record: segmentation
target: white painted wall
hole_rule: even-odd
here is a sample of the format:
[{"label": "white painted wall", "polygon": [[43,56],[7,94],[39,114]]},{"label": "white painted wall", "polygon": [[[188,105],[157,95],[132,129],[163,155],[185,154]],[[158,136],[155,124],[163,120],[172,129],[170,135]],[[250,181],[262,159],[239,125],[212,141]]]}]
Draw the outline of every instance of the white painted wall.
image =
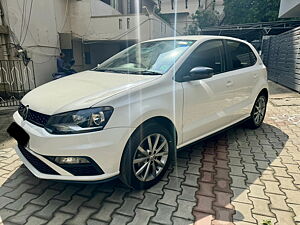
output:
[{"label": "white painted wall", "polygon": [[[155,37],[159,37],[172,36],[174,32],[170,25],[169,25],[159,18],[153,15],[138,14],[122,15],[117,15],[103,16],[108,13],[103,10],[96,15],[92,13],[91,7],[94,8],[99,6],[91,5],[91,3],[99,4],[98,3],[104,4],[100,1],[97,2],[88,0],[83,0],[81,1],[72,1],[70,5],[70,20],[72,21],[71,26],[72,34],[85,40],[134,40],[138,39],[141,41],[151,39]],[[114,8],[105,8],[108,10],[112,10]],[[167,27],[162,30],[160,26]],[[127,27],[127,21],[129,21],[129,27]]]},{"label": "white painted wall", "polygon": [[300,0],[281,0],[280,8],[279,13],[279,18],[285,18],[300,17]]},{"label": "white painted wall", "polygon": [[56,58],[59,53],[58,33],[63,29],[68,29],[69,26],[67,22],[65,23],[66,6],[67,0],[50,0],[34,1],[33,4],[30,22],[28,28],[26,39],[25,38],[26,29],[29,17],[30,5],[31,0],[27,2],[25,22],[26,26],[21,33],[22,11],[24,0],[4,0],[5,16],[8,17],[10,27],[14,33],[22,47],[27,50],[34,63],[37,86],[38,85],[42,84],[52,79],[51,74],[55,72],[56,68]]}]

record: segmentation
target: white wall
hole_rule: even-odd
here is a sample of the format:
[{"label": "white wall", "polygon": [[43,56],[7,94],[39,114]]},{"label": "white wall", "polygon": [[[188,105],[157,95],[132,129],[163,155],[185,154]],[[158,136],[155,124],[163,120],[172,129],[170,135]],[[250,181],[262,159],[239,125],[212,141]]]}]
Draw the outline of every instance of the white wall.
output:
[{"label": "white wall", "polygon": [[300,17],[300,0],[281,0],[280,8],[279,13],[279,18],[285,18]]},{"label": "white wall", "polygon": [[24,0],[5,0],[4,6],[6,14],[5,16],[9,18],[9,24],[17,39],[17,43],[20,43],[23,48],[27,50],[34,63],[35,73],[37,85],[40,85],[52,79],[51,74],[56,71],[56,58],[59,52],[58,31],[59,33],[62,29],[69,30],[69,24],[65,21],[66,7],[67,0],[51,0],[33,1],[31,17],[26,38],[24,41],[30,10],[30,1],[27,1],[25,23],[26,25],[21,34],[22,11]]}]

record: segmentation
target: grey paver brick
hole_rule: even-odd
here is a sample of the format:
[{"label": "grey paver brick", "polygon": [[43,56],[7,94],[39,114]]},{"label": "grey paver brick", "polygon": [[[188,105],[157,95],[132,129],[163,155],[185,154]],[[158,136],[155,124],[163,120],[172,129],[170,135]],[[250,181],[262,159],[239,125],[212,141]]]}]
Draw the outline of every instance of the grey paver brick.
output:
[{"label": "grey paver brick", "polygon": [[61,211],[72,214],[76,214],[79,208],[84,202],[88,200],[89,199],[81,196],[75,195],[73,196],[71,201],[69,201],[67,205],[61,208],[60,207],[60,212]]},{"label": "grey paver brick", "polygon": [[88,201],[84,203],[84,207],[85,206],[92,208],[100,208],[104,199],[109,195],[109,193],[99,192],[94,195],[96,196],[94,196]]},{"label": "grey paver brick", "polygon": [[239,202],[239,203],[252,204],[252,203],[249,199],[248,197],[249,191],[248,189],[238,188],[233,187],[231,188],[233,192],[234,197],[233,195],[232,200],[232,201]]},{"label": "grey paver brick", "polygon": [[198,188],[186,186],[187,185],[182,185],[182,191],[181,195],[178,196],[179,199],[190,201],[196,201],[195,194],[198,189]]},{"label": "grey paver brick", "polygon": [[108,225],[108,223],[106,222],[101,221],[93,219],[89,219],[87,222],[87,225]]},{"label": "grey paver brick", "polygon": [[16,200],[3,196],[1,196],[0,199],[0,208],[2,208],[10,203],[15,201]]},{"label": "grey paver brick", "polygon": [[277,167],[273,167],[271,168],[275,171],[274,176],[277,177],[277,176],[280,177],[285,177],[290,178],[291,176],[287,173],[287,169],[285,168]]},{"label": "grey paver brick", "polygon": [[137,209],[136,212],[136,214],[133,220],[134,221],[132,221],[127,225],[147,225],[150,219],[154,214],[153,212],[141,209]]},{"label": "grey paver brick", "polygon": [[231,176],[232,182],[231,186],[234,187],[240,188],[244,188],[245,190],[246,186],[245,182],[246,178],[245,177],[233,176],[235,175]]},{"label": "grey paver brick", "polygon": [[162,224],[172,224],[171,218],[173,213],[176,209],[175,207],[167,205],[161,204],[157,204],[158,210],[155,215],[151,220],[151,221]]},{"label": "grey paver brick", "polygon": [[192,214],[193,208],[195,205],[195,203],[193,202],[182,200],[178,199],[178,207],[174,214],[174,216],[175,216],[186,219],[191,220],[195,219],[194,218],[194,216]]},{"label": "grey paver brick", "polygon": [[24,183],[20,185],[15,189],[11,192],[5,194],[5,196],[9,197],[10,198],[16,199],[20,198],[21,195],[29,189],[30,189],[34,186],[30,185]]},{"label": "grey paver brick", "polygon": [[151,193],[145,193],[145,197],[140,205],[137,206],[140,208],[154,211],[158,208],[156,208],[156,204],[161,197],[162,199],[162,195],[155,194]]},{"label": "grey paver brick", "polygon": [[48,219],[48,220],[52,218],[55,211],[59,208],[66,204],[66,202],[59,200],[53,199],[49,201],[49,202],[42,210],[38,211],[35,215],[42,218]]},{"label": "grey paver brick", "polygon": [[175,206],[177,205],[176,201],[177,197],[180,193],[181,192],[165,189],[164,188],[164,193],[163,198],[159,200],[159,203],[163,203],[168,205]]},{"label": "grey paver brick", "polygon": [[9,217],[10,217],[16,214],[17,213],[16,211],[4,208],[1,208],[0,211],[0,224]]},{"label": "grey paver brick", "polygon": [[124,216],[125,215],[114,214],[113,218],[109,225],[115,225],[126,224],[133,219],[132,217]]},{"label": "grey paver brick", "polygon": [[232,175],[245,177],[245,174],[243,172],[243,168],[242,166],[238,166],[230,165],[230,170],[231,168],[230,174]]},{"label": "grey paver brick", "polygon": [[285,211],[289,211],[290,209],[287,205],[285,199],[286,201],[286,196],[282,195],[272,194],[269,193],[267,194],[270,199],[271,204],[270,205],[271,209],[276,209]]},{"label": "grey paver brick", "polygon": [[234,166],[242,166],[241,159],[242,158],[237,158],[233,157],[235,158],[229,158],[229,165]]},{"label": "grey paver brick", "polygon": [[128,192],[128,196],[135,198],[142,199],[144,199],[145,190],[132,190],[129,194]]},{"label": "grey paver brick", "polygon": [[241,221],[253,223],[256,223],[256,221],[253,217],[252,212],[253,205],[249,204],[242,203],[236,202],[232,202],[236,210],[234,216],[233,214],[234,221]]},{"label": "grey paver brick", "polygon": [[129,216],[134,216],[135,212],[134,211],[136,207],[141,201],[140,199],[131,198],[129,197],[125,197],[124,202],[121,206],[121,208],[120,208],[116,211],[117,213]]},{"label": "grey paver brick", "polygon": [[198,157],[194,155],[192,155],[189,161],[188,167],[192,166],[190,165],[195,166],[199,168],[202,164],[202,154],[201,157]]},{"label": "grey paver brick", "polygon": [[244,172],[244,173],[246,176],[246,181],[247,185],[255,184],[258,185],[265,185],[261,182],[260,178],[260,174],[247,172]]},{"label": "grey paver brick", "polygon": [[193,220],[189,220],[181,218],[176,217],[172,217],[173,225],[191,225],[193,224]]},{"label": "grey paver brick", "polygon": [[168,183],[164,181],[160,181],[160,182],[150,188],[146,190],[146,192],[150,192],[156,194],[163,194],[163,190],[164,186]]},{"label": "grey paver brick", "polygon": [[59,192],[55,190],[47,189],[42,195],[37,198],[33,200],[32,199],[32,203],[43,206],[47,205],[49,200],[53,198],[55,195],[59,194]]},{"label": "grey paver brick", "polygon": [[112,214],[115,210],[116,209],[120,207],[120,205],[115,203],[108,202],[104,202],[104,203],[100,209],[96,214],[92,216],[92,218],[108,222],[110,222],[112,218],[111,216]]},{"label": "grey paver brick", "polygon": [[187,174],[185,174],[185,181],[182,183],[189,186],[198,187],[198,181],[199,175]]},{"label": "grey paver brick", "polygon": [[31,204],[30,203],[26,205],[24,209],[20,211],[15,215],[8,218],[8,221],[19,224],[24,224],[28,221],[26,220],[37,211],[41,209],[41,207],[33,204]]},{"label": "grey paver brick", "polygon": [[246,172],[256,173],[259,174],[259,172],[255,164],[247,163],[243,163],[245,173]]},{"label": "grey paver brick", "polygon": [[83,188],[85,189],[83,189],[76,194],[81,195],[82,195],[86,197],[88,197],[93,196],[94,192],[97,187],[97,185],[93,184],[89,184],[91,185],[87,185]]},{"label": "grey paver brick", "polygon": [[258,198],[264,199],[268,200],[268,198],[265,194],[265,186],[257,185],[253,184],[248,188],[250,188],[250,192],[249,192],[248,196]]},{"label": "grey paver brick", "polygon": [[0,187],[0,196],[1,196],[7,193],[12,191],[13,189],[9,187],[1,186],[0,184],[1,189]]},{"label": "grey paver brick", "polygon": [[283,193],[279,188],[280,183],[277,181],[268,181],[264,180],[263,183],[264,183],[266,187],[265,192],[268,193],[279,194],[283,194]]},{"label": "grey paver brick", "polygon": [[266,216],[274,217],[274,215],[270,210],[269,206],[270,202],[267,200],[255,198],[250,197],[250,199],[252,202],[254,206],[253,210],[252,208],[252,213]]},{"label": "grey paver brick", "polygon": [[171,176],[173,176],[183,178],[186,176],[184,175],[185,171],[189,168],[183,167],[173,167],[173,168],[172,172],[168,175]]},{"label": "grey paver brick", "polygon": [[21,184],[26,180],[29,178],[26,176],[19,176],[14,179],[10,177],[11,181],[10,179],[10,182],[6,182],[5,185],[7,187],[15,188],[19,186]]},{"label": "grey paver brick", "polygon": [[25,205],[33,199],[37,197],[37,195],[32,194],[28,193],[24,193],[20,198],[6,206],[6,208],[18,211],[22,209]]},{"label": "grey paver brick", "polygon": [[60,200],[66,201],[70,201],[73,195],[79,190],[81,189],[79,188],[81,187],[77,186],[70,185],[66,187],[63,192],[62,192],[58,195],[57,195],[53,198]]},{"label": "grey paver brick", "polygon": [[66,221],[73,217],[73,215],[65,213],[60,212],[56,212],[58,213],[55,213],[54,217],[46,224],[49,225],[53,225],[64,224],[65,222]]},{"label": "grey paver brick", "polygon": [[178,191],[181,191],[181,184],[183,181],[183,179],[178,177],[169,177],[169,181],[167,185],[166,184],[165,188]]},{"label": "grey paver brick", "polygon": [[24,225],[40,225],[48,223],[46,222],[48,221],[34,216],[30,216],[32,217],[29,217],[26,224]]},{"label": "grey paver brick", "polygon": [[299,192],[300,191],[288,190],[283,189],[283,191],[286,195],[287,197],[286,201],[287,203],[298,204],[300,205],[300,201]]},{"label": "grey paver brick", "polygon": [[112,193],[112,195],[110,196],[105,200],[110,201],[115,203],[119,203],[119,204],[123,202],[124,195],[129,191],[128,189],[118,188]]},{"label": "grey paver brick", "polygon": [[48,187],[54,183],[54,181],[48,180],[43,180],[36,186],[34,186],[34,188],[28,190],[27,192],[34,194],[41,195]]},{"label": "grey paver brick", "polygon": [[199,170],[201,165],[193,164],[189,163],[188,165],[188,169],[184,172],[187,174],[188,173],[198,175],[200,174],[200,171]]},{"label": "grey paver brick", "polygon": [[277,224],[279,225],[284,224],[288,225],[292,225],[296,224],[294,220],[294,216],[295,216],[292,212],[277,210],[273,210],[274,214],[275,212],[276,218],[278,222]]},{"label": "grey paver brick", "polygon": [[71,219],[67,221],[66,220],[66,224],[78,225],[81,224],[86,224],[86,222],[91,215],[96,212],[96,209],[89,208],[85,207],[80,207],[79,210],[79,212]]}]

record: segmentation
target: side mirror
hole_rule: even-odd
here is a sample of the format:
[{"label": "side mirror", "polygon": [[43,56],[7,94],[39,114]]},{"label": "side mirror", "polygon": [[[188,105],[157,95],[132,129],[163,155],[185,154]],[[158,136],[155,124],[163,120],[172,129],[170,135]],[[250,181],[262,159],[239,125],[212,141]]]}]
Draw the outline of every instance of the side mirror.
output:
[{"label": "side mirror", "polygon": [[186,76],[185,79],[187,81],[198,80],[210,78],[214,75],[214,70],[212,68],[206,67],[196,67],[192,69],[191,68],[189,76]]}]

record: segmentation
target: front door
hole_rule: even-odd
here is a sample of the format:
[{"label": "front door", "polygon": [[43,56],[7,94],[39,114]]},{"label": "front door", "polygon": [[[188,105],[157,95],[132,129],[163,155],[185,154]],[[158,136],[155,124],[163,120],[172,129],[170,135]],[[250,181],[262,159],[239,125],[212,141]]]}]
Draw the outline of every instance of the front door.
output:
[{"label": "front door", "polygon": [[193,52],[181,66],[176,74],[177,77],[188,75],[190,70],[195,67],[203,66],[212,68],[214,71],[214,76],[207,79],[186,82],[182,82],[184,94],[183,123],[182,129],[183,133],[183,142],[187,143],[199,137],[205,136],[228,124],[229,120],[229,115],[226,114],[226,108],[230,107],[233,96],[232,97],[230,74],[225,72],[226,68],[224,48],[222,40],[212,40],[203,43]]}]

